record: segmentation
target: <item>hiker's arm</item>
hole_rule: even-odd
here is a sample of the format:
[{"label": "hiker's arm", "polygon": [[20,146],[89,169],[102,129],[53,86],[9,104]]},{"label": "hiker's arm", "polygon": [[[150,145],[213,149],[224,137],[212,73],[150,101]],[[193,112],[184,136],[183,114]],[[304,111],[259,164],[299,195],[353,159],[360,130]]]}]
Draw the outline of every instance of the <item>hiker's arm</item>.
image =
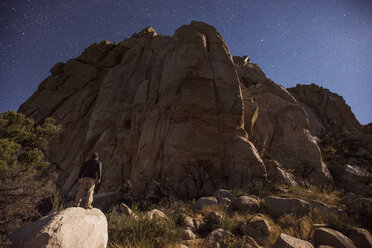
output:
[{"label": "hiker's arm", "polygon": [[98,180],[97,183],[99,184],[101,182],[102,170],[102,165],[99,161],[98,171],[97,172],[98,176]]},{"label": "hiker's arm", "polygon": [[79,172],[79,176],[78,177],[79,181],[82,179],[83,171],[84,173],[85,165],[87,163],[84,163],[81,167]]}]

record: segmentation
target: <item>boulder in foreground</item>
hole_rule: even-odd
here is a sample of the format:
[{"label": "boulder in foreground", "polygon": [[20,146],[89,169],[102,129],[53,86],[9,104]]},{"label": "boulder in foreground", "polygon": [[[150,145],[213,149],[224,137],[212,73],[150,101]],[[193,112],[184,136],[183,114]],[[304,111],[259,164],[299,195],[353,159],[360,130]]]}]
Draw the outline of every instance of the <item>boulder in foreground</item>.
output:
[{"label": "boulder in foreground", "polygon": [[104,214],[97,208],[87,210],[83,208],[73,207],[64,210],[60,212],[49,215],[35,222],[29,224],[17,230],[12,234],[10,236],[13,246],[19,248],[32,248],[36,247],[51,248],[61,248],[65,247],[72,248],[107,248],[108,237],[107,220]]}]

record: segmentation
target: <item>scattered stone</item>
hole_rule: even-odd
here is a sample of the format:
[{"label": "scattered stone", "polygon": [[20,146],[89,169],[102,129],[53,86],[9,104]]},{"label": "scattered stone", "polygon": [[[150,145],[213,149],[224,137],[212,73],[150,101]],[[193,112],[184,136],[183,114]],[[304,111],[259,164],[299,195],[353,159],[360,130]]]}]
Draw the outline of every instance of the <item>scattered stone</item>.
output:
[{"label": "scattered stone", "polygon": [[253,212],[257,212],[260,207],[259,198],[256,196],[251,195],[249,196],[240,196],[239,198],[232,201],[232,207],[240,211],[245,211],[253,213]]},{"label": "scattered stone", "polygon": [[200,211],[205,208],[207,207],[216,206],[218,205],[218,202],[216,198],[214,197],[201,197],[195,204],[193,207],[194,211],[196,212]]},{"label": "scattered stone", "polygon": [[126,204],[122,203],[119,205],[119,212],[123,213],[124,214],[129,216],[133,214],[133,212]]},{"label": "scattered stone", "polygon": [[310,242],[293,237],[283,233],[281,233],[277,240],[272,247],[273,248],[314,248],[314,247]]},{"label": "scattered stone", "polygon": [[236,196],[232,194],[230,190],[222,189],[220,189],[216,191],[213,195],[214,197],[219,198],[226,198],[230,200],[231,201],[235,200],[236,199],[238,198]]},{"label": "scattered stone", "polygon": [[317,228],[314,232],[314,240],[315,244],[320,245],[327,245],[332,246],[338,248],[356,248],[356,247],[353,242],[347,237],[341,233],[335,230],[328,228]]},{"label": "scattered stone", "polygon": [[349,192],[342,198],[341,202],[346,205],[349,209],[354,210],[362,209],[365,208],[372,207],[372,198],[368,198],[354,194]]},{"label": "scattered stone", "polygon": [[270,224],[263,218],[261,216],[257,215],[258,216],[255,216],[247,223],[246,228],[245,234],[246,234],[253,237],[263,236],[267,236],[268,235],[272,232],[272,228]]},{"label": "scattered stone", "polygon": [[147,216],[150,220],[154,218],[155,218],[163,220],[167,220],[169,218],[161,211],[156,209],[152,209],[154,210],[148,211],[146,214],[146,218]]},{"label": "scattered stone", "polygon": [[189,229],[185,229],[182,234],[182,239],[185,240],[192,240],[196,239],[196,235],[190,230]]},{"label": "scattered stone", "polygon": [[372,236],[369,232],[368,230],[361,228],[354,228],[349,234],[348,236],[354,243],[358,248],[372,248]]},{"label": "scattered stone", "polygon": [[296,198],[285,198],[273,196],[269,196],[265,198],[265,206],[268,213],[272,216],[279,216],[284,213],[292,212],[298,215],[302,215],[307,214],[310,208],[310,204],[307,202],[303,200]]},{"label": "scattered stone", "polygon": [[232,201],[228,198],[224,197],[217,197],[218,202],[219,204],[227,207],[230,206]]},{"label": "scattered stone", "polygon": [[338,210],[337,206],[331,205],[326,204],[320,201],[314,200],[309,200],[310,207],[311,209],[315,209],[322,212],[329,213],[342,214],[342,211]]},{"label": "scattered stone", "polygon": [[90,210],[78,207],[66,208],[60,212],[49,215],[20,228],[10,235],[10,239],[15,247],[20,248],[41,247],[52,248],[63,247],[96,248],[106,248],[108,240],[107,221],[105,216],[98,208],[88,209]]}]

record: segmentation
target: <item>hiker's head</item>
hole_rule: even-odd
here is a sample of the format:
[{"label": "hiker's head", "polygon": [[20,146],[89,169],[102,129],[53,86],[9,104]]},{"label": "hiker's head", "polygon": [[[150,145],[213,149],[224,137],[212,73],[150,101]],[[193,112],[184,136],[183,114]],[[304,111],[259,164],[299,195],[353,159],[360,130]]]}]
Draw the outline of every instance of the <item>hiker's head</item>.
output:
[{"label": "hiker's head", "polygon": [[97,152],[94,152],[92,156],[92,159],[97,160],[98,160],[99,156]]}]

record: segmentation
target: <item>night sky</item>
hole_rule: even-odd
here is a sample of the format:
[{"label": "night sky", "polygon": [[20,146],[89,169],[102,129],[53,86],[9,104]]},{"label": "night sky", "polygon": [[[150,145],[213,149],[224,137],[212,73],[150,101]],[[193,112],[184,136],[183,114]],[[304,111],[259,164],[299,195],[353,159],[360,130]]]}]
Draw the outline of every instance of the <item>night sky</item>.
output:
[{"label": "night sky", "polygon": [[79,56],[88,45],[105,40],[119,42],[146,27],[151,25],[158,34],[172,35],[177,28],[194,20],[203,21],[215,27],[225,39],[233,55],[248,55],[253,63],[257,63],[269,78],[286,87],[291,87],[299,83],[303,84],[316,83],[344,97],[359,121],[363,124],[372,122],[372,0],[305,0],[301,1],[225,0],[215,1],[195,0],[184,1],[178,0],[144,0],[138,1],[88,0],[38,0],[0,0],[0,113],[10,109],[15,110],[33,94],[40,82],[50,74],[49,70],[55,63]]}]

